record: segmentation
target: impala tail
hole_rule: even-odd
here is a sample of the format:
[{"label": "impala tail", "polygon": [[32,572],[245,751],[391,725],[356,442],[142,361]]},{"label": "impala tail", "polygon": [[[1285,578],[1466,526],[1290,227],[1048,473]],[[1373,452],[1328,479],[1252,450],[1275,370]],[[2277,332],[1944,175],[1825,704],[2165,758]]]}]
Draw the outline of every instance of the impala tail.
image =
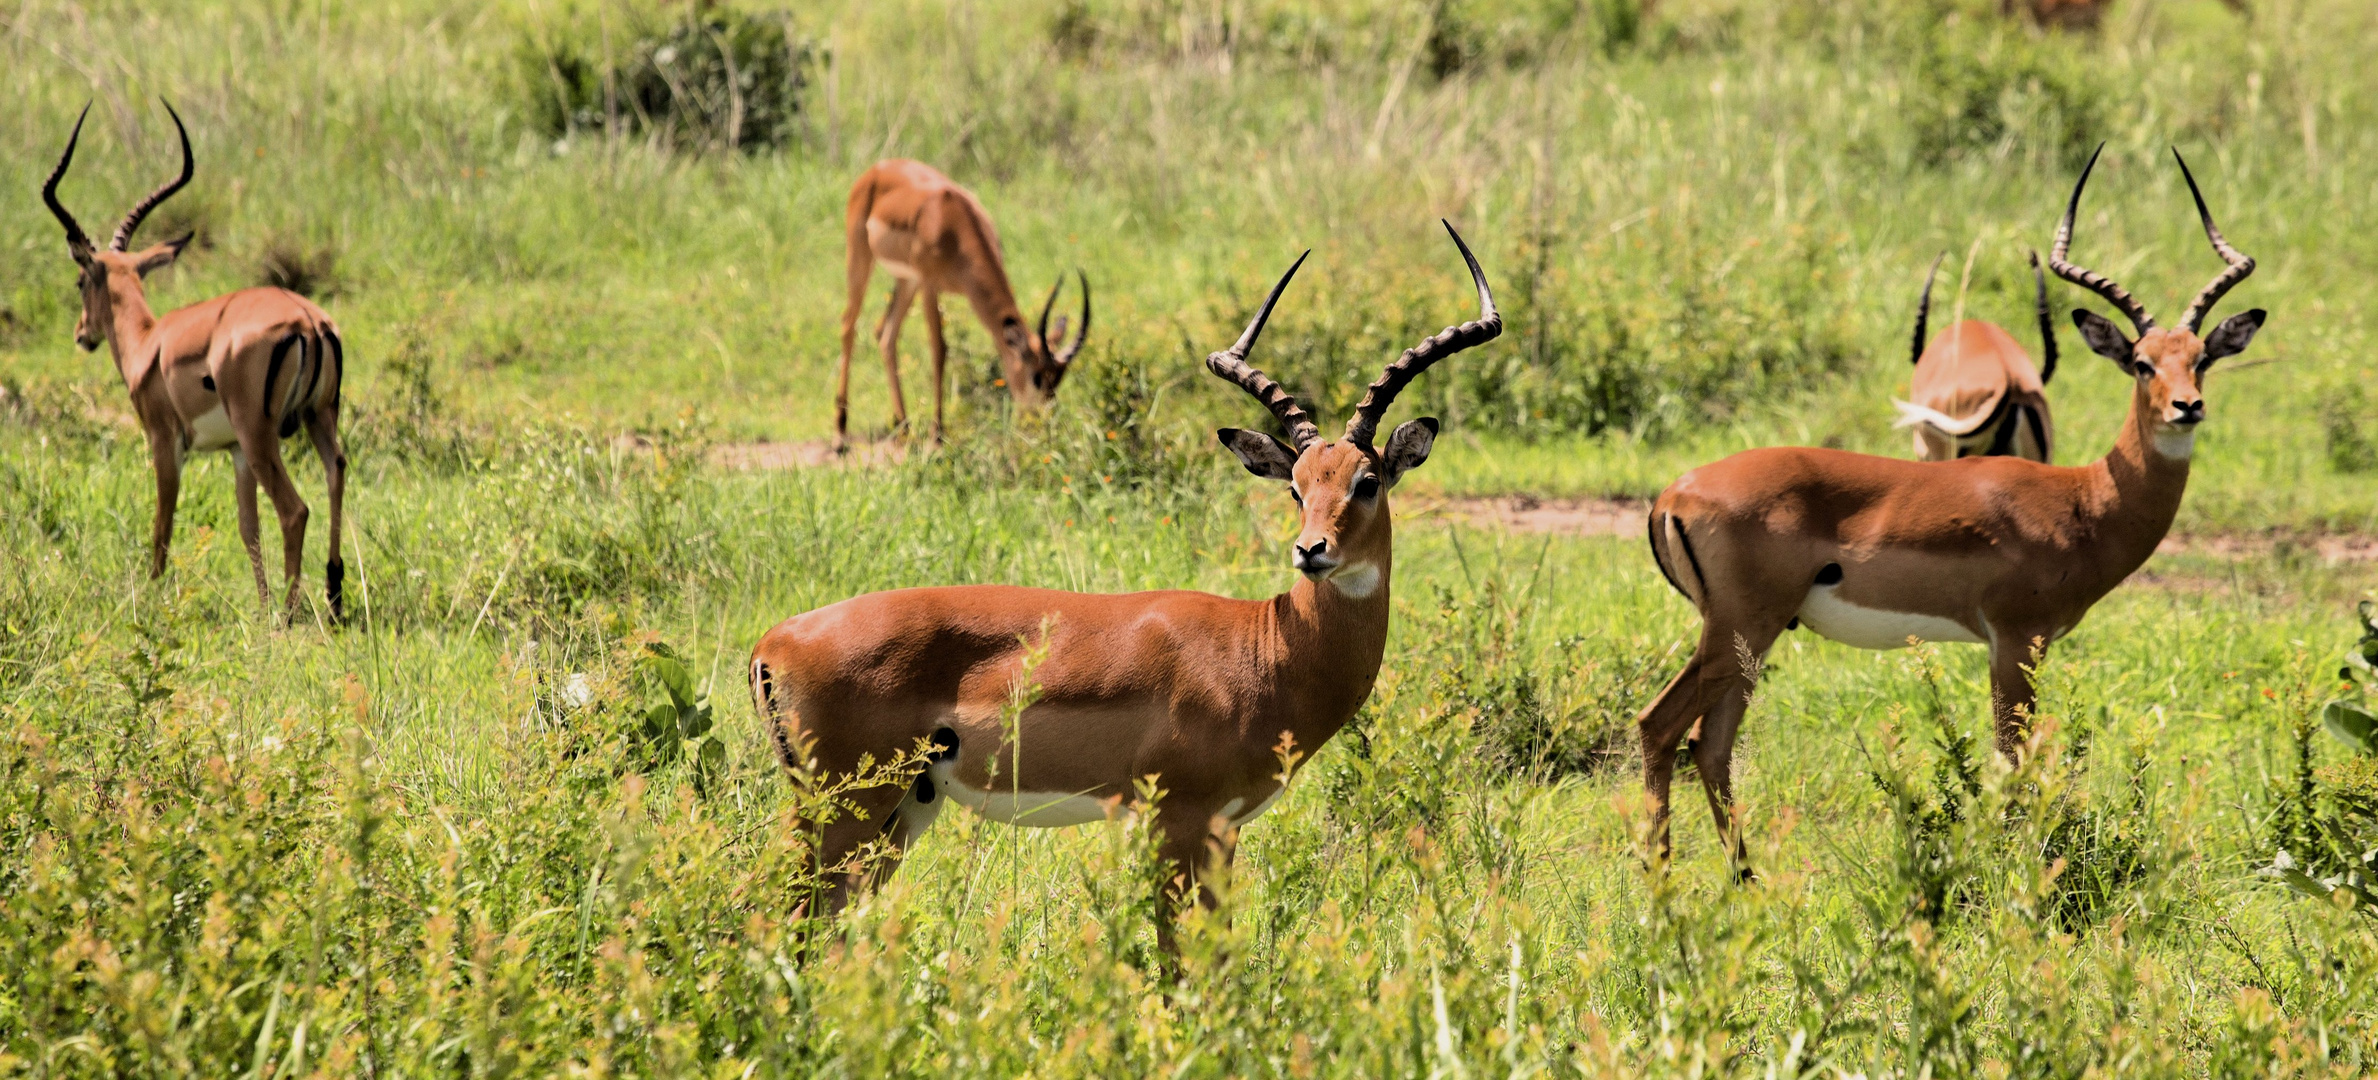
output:
[{"label": "impala tail", "polygon": [[2007,402],[2007,396],[2002,394],[1988,408],[1978,409],[1969,417],[1957,418],[1925,406],[1902,400],[1894,400],[1894,405],[1901,415],[1894,425],[1895,429],[1922,427],[1944,439],[1954,442],[1970,436],[1982,430],[1999,417]]}]

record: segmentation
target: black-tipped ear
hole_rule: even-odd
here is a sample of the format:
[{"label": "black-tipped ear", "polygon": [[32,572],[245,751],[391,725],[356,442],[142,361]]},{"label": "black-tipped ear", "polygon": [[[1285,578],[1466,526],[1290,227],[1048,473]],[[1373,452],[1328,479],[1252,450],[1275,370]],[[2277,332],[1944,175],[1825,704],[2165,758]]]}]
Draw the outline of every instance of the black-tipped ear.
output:
[{"label": "black-tipped ear", "polygon": [[1293,468],[1297,455],[1294,450],[1277,438],[1266,433],[1230,428],[1217,429],[1218,440],[1237,457],[1248,471],[1258,477],[1286,482],[1293,480]]},{"label": "black-tipped ear", "polygon": [[138,273],[143,276],[173,263],[196,236],[193,231],[178,238],[169,240],[153,246],[142,253],[136,266]]},{"label": "black-tipped ear", "polygon": [[2204,338],[2205,348],[2199,365],[2208,365],[2220,359],[2240,353],[2248,346],[2265,321],[2268,312],[2258,308],[2234,315],[2225,320]]},{"label": "black-tipped ear", "polygon": [[1440,429],[1438,419],[1431,417],[1424,417],[1401,424],[1392,432],[1380,457],[1380,469],[1383,481],[1391,486],[1406,472],[1424,463],[1430,455],[1435,437]]},{"label": "black-tipped ear", "polygon": [[2073,321],[2086,342],[2094,352],[2117,363],[2126,373],[2132,371],[2134,366],[2134,344],[2109,320],[2087,309],[2075,308],[2072,313]]}]

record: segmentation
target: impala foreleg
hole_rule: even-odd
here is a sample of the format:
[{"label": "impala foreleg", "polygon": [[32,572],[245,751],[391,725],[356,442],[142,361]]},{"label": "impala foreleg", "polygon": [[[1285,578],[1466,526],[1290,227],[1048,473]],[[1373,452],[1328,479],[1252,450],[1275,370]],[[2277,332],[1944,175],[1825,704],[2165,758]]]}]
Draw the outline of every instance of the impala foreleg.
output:
[{"label": "impala foreleg", "polygon": [[155,432],[149,436],[157,498],[153,523],[151,580],[161,577],[166,568],[177,506],[182,454],[178,438],[171,433]]},{"label": "impala foreleg", "polygon": [[923,290],[921,300],[929,338],[933,400],[932,440],[937,445],[943,437],[946,349],[942,313],[939,306],[939,290],[928,288]]},{"label": "impala foreleg", "polygon": [[1163,803],[1153,821],[1160,872],[1156,926],[1160,951],[1167,956],[1178,956],[1175,917],[1190,898],[1201,908],[1212,912],[1220,903],[1214,885],[1218,874],[1226,872],[1235,855],[1235,831],[1208,807],[1190,805],[1185,799]]},{"label": "impala foreleg", "polygon": [[2046,636],[2033,634],[2004,635],[1992,646],[1990,661],[1995,744],[1999,753],[2011,763],[2030,736],[2032,722],[2036,715],[2036,696],[2032,674],[2046,649]]}]

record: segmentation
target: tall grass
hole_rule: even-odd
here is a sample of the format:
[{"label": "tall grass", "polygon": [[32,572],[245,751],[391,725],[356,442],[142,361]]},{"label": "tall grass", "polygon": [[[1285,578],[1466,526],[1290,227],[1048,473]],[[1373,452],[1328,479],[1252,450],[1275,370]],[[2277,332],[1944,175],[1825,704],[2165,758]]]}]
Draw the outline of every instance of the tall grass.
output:
[{"label": "tall grass", "polygon": [[[1649,859],[1629,726],[1695,627],[1633,538],[1523,538],[1416,514],[1444,491],[1647,492],[1716,452],[1783,440],[1900,452],[1886,426],[1915,272],[1935,249],[1987,240],[1967,309],[2019,327],[2029,306],[2020,252],[2046,238],[2079,144],[2110,139],[2078,245],[2149,298],[2185,296],[2211,271],[2162,144],[2183,143],[2228,234],[2263,262],[2237,301],[2273,308],[2263,367],[2215,378],[2188,528],[2371,528],[2368,476],[2338,468],[2321,388],[2349,384],[2366,344],[2355,244],[2370,215],[2369,12],[2340,0],[2267,3],[2244,25],[2213,1],[2123,7],[2100,39],[2038,37],[1987,18],[1995,4],[1622,3],[1068,0],[1018,8],[902,1],[796,8],[797,36],[821,45],[792,136],[756,154],[579,137],[558,150],[521,95],[518,50],[649,9],[388,0],[356,5],[18,5],[0,23],[21,106],[0,119],[0,385],[0,1073],[39,1075],[2040,1075],[2354,1075],[2372,1069],[2378,946],[2368,919],[2264,878],[2304,750],[2316,778],[2341,752],[2295,734],[2351,636],[2341,615],[2378,577],[2301,557],[2162,556],[2048,657],[2036,745],[2011,769],[1979,749],[1988,679],[1971,649],[1875,656],[1793,633],[1773,653],[1738,762],[1757,884],[1735,887],[1704,818],[1680,813],[1674,862]],[[1423,379],[1410,406],[1450,420],[1440,454],[1405,490],[1389,664],[1365,710],[1246,837],[1219,914],[1191,913],[1177,970],[1155,956],[1148,843],[1130,823],[1031,833],[950,816],[884,890],[831,927],[797,917],[813,879],[794,820],[837,794],[784,776],[738,682],[748,643],[780,617],[874,588],[977,581],[1262,595],[1283,586],[1290,507],[1218,454],[1204,428],[1254,414],[1196,369],[1296,249],[1318,247],[1256,358],[1336,416],[1395,349],[1469,312],[1436,215],[1477,242],[1513,330]],[[155,92],[192,120],[201,180],[167,208],[214,242],[151,283],[162,307],[259,279],[270,251],[332,252],[352,367],[349,624],[276,626],[254,612],[223,460],[192,459],[170,574],[142,576],[151,480],[112,371],[66,345],[73,303],[55,226],[31,197],[86,93],[101,102],[65,195],[93,228],[159,179],[169,150]],[[987,384],[988,346],[953,307],[957,438],[896,466],[741,473],[707,463],[718,442],[818,437],[840,306],[840,198],[859,165],[885,152],[927,157],[983,193],[1025,291],[1080,263],[1099,287],[1099,330],[1056,410],[1014,417]],[[2054,393],[2070,447],[2110,442],[2124,383],[2070,341]],[[881,420],[880,383],[860,378],[859,416]]]}]

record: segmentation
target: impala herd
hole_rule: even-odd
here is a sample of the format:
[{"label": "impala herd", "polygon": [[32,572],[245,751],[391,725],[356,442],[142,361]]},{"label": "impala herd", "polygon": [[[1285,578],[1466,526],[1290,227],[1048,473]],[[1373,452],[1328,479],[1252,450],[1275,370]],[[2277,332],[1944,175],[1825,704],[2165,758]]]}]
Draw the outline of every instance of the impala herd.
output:
[{"label": "impala herd", "polygon": [[[1393,557],[1392,491],[1429,456],[1440,425],[1420,417],[1377,435],[1397,395],[1436,362],[1495,339],[1504,327],[1479,261],[1447,223],[1477,294],[1478,316],[1421,341],[1385,365],[1334,441],[1289,391],[1249,362],[1262,330],[1305,258],[1288,267],[1236,340],[1205,363],[1269,410],[1280,433],[1221,428],[1217,439],[1252,475],[1285,484],[1301,515],[1290,590],[1260,602],[1185,591],[1092,595],[998,585],[904,589],[859,596],[784,620],[755,644],[747,672],[755,706],[785,768],[799,776],[871,783],[803,827],[824,889],[811,914],[829,915],[894,868],[949,800],[1013,825],[1063,826],[1145,811],[1170,876],[1166,899],[1213,904],[1207,875],[1229,863],[1237,831],[1277,801],[1297,767],[1352,718],[1368,697],[1387,649]],[[2046,651],[2155,551],[2181,504],[2210,366],[2245,349],[2266,317],[2259,308],[2201,327],[2255,263],[2226,242],[2175,150],[2207,239],[2226,266],[2166,329],[2120,284],[2068,261],[2080,199],[2097,157],[2082,170],[2054,236],[2047,269],[2117,308],[2138,336],[2085,308],[2070,312],[2083,341],[2132,378],[2129,417],[2108,453],[2086,466],[2052,465],[2053,428],[2045,395],[2058,355],[2046,278],[2032,255],[2042,363],[1997,325],[1969,319],[1925,339],[1934,277],[1928,274],[1914,320],[1912,399],[1898,404],[1918,461],[1796,446],[1749,450],[1685,473],[1654,501],[1646,523],[1653,564],[1703,620],[1693,655],[1637,719],[1659,857],[1665,857],[1671,780],[1679,751],[1692,754],[1730,860],[1748,877],[1730,774],[1730,755],[1769,648],[1794,627],[1868,650],[1926,641],[1988,645],[1997,750],[2020,754],[2033,708],[2032,672]],[[143,276],[174,261],[191,237],[128,250],[142,219],[193,178],[191,144],[177,114],[181,172],[131,208],[102,249],[56,197],[82,131],[80,119],[41,191],[78,268],[83,307],[74,338],[87,351],[107,343],[149,442],[157,490],[149,574],[165,571],[182,463],[190,451],[228,450],[235,466],[241,532],[262,602],[271,610],[255,493],[263,485],[281,526],[287,613],[296,613],[308,511],[281,459],[281,443],[304,427],[325,469],[330,510],[326,578],[331,619],[342,617],[341,519],[346,461],[338,437],[344,355],[336,324],[314,303],[282,289],[250,288],[157,316],[145,301]],[[896,282],[878,327],[896,431],[907,423],[895,345],[909,306],[922,299],[933,361],[933,441],[941,440],[946,359],[939,296],[962,294],[996,346],[1003,384],[1020,405],[1049,401],[1083,349],[1092,314],[1085,274],[1078,323],[1048,325],[1062,279],[1027,327],[990,217],[975,195],[918,161],[883,161],[854,184],[845,218],[847,289],[835,390],[835,447],[845,444],[849,369],[866,284],[879,263]]]}]

